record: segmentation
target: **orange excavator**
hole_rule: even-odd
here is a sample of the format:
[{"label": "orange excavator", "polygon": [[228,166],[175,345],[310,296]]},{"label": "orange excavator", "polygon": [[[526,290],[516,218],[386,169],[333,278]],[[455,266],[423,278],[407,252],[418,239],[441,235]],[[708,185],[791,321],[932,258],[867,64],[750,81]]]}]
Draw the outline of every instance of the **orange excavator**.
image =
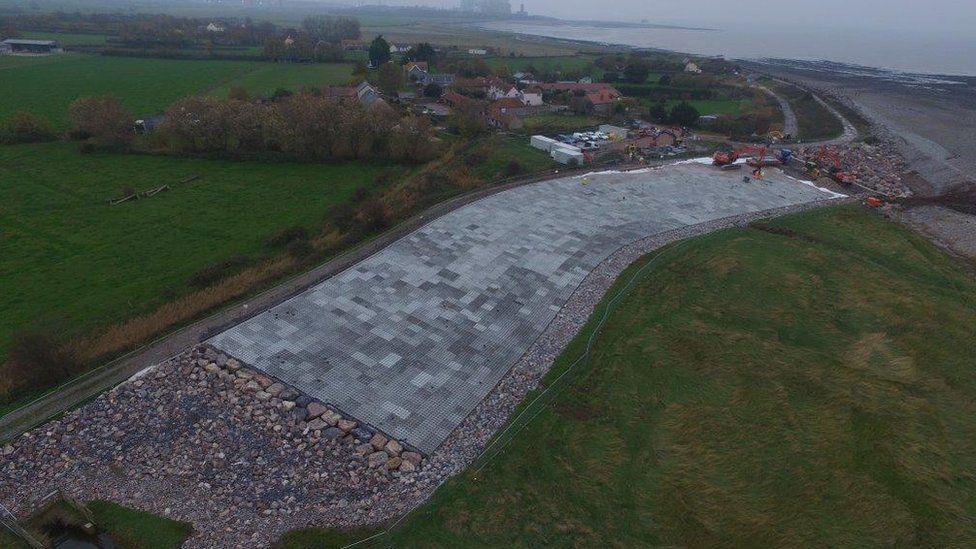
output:
[{"label": "orange excavator", "polygon": [[717,166],[722,167],[734,164],[737,160],[746,155],[760,156],[759,158],[766,156],[768,149],[763,146],[743,146],[730,152],[724,151],[719,151],[713,154],[713,164]]},{"label": "orange excavator", "polygon": [[713,154],[713,164],[722,168],[733,166],[737,160],[746,155],[751,156],[747,161],[748,165],[754,168],[753,175],[758,178],[762,179],[762,169],[766,166],[766,161],[769,151],[766,146],[745,146],[736,149],[730,152],[719,151]]},{"label": "orange excavator", "polygon": [[848,186],[857,181],[853,174],[844,171],[842,167],[842,161],[839,154],[826,146],[821,146],[814,158],[806,161],[806,168],[808,173],[814,178],[822,176],[821,167],[822,163],[825,159],[829,160],[831,164],[826,175],[834,181],[843,185]]}]

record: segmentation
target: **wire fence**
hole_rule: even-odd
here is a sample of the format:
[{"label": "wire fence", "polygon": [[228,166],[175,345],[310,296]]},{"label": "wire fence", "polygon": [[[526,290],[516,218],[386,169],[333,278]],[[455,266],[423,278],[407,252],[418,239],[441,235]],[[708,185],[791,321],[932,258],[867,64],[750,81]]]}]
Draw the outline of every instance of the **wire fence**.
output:
[{"label": "wire fence", "polygon": [[37,549],[44,549],[45,545],[32,536],[23,528],[19,525],[17,519],[7,507],[0,503],[0,523],[17,537],[24,540],[30,546]]}]

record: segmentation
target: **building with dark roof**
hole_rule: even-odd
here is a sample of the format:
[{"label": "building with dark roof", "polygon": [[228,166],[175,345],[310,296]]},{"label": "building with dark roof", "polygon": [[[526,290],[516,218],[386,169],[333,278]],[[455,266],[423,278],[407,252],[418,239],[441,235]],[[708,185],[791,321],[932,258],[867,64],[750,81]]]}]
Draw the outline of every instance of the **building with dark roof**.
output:
[{"label": "building with dark roof", "polygon": [[64,52],[60,45],[57,41],[43,40],[11,39],[6,39],[1,43],[6,47],[2,49],[9,49],[9,53],[16,54],[43,55],[59,53]]}]

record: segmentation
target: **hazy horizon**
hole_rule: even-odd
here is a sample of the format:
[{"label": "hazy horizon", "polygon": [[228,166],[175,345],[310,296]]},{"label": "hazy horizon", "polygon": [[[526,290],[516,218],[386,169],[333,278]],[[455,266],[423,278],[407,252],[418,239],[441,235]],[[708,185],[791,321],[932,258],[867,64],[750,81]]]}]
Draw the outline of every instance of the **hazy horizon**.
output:
[{"label": "hazy horizon", "polygon": [[[639,22],[645,18],[650,23],[684,26],[727,28],[734,25],[756,25],[756,32],[762,33],[763,26],[783,24],[822,26],[835,30],[900,31],[939,31],[967,34],[976,38],[976,3],[965,0],[934,0],[923,3],[912,0],[890,0],[880,7],[866,0],[822,0],[815,4],[808,1],[786,0],[773,4],[756,0],[745,0],[736,4],[715,0],[687,0],[681,3],[665,2],[651,2],[644,0],[620,0],[607,4],[569,0],[511,0],[513,11],[517,11],[522,3],[530,15],[542,15],[567,20],[610,22]],[[386,0],[386,4],[411,5],[450,8],[458,6],[458,0],[404,0],[400,2]],[[376,4],[381,0],[370,0],[361,4]]]}]

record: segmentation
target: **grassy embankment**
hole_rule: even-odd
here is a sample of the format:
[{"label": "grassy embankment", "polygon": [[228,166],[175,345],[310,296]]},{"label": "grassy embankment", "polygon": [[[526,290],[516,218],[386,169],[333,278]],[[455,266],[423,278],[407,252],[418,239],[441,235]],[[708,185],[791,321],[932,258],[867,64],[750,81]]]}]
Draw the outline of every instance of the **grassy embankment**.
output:
[{"label": "grassy embankment", "polygon": [[794,86],[771,80],[764,83],[787,100],[796,116],[799,134],[799,138],[805,141],[828,139],[840,136],[843,132],[843,123],[813,97],[810,92]]},{"label": "grassy embankment", "polygon": [[297,89],[305,85],[347,84],[351,76],[352,66],[347,64],[279,64],[254,61],[206,61],[128,58],[66,54],[61,56],[28,58],[18,57],[0,57],[0,119],[20,110],[27,110],[47,118],[58,127],[66,126],[68,105],[77,98],[92,95],[115,95],[136,116],[144,116],[161,111],[174,101],[190,95],[205,93],[225,95],[231,87],[242,86],[254,95],[269,94],[279,87]]},{"label": "grassy embankment", "polygon": [[[555,164],[549,155],[528,145],[528,138],[519,136],[507,136],[493,135],[481,140],[469,153],[469,157],[475,165],[473,169],[475,175],[485,181],[498,180],[513,176],[537,174],[552,168]],[[514,162],[519,168],[510,174],[508,170]]]},{"label": "grassy embankment", "polygon": [[[449,482],[389,538],[377,542],[397,546],[658,546],[972,546],[976,539],[976,484],[970,472],[976,467],[976,372],[972,369],[976,343],[970,332],[976,320],[976,282],[964,267],[913,233],[856,207],[842,207],[788,217],[744,229],[727,230],[679,244],[659,257],[612,313],[595,342],[590,361],[568,376],[569,381],[496,459]],[[593,318],[548,374],[548,386],[581,354],[594,325]],[[284,547],[322,547],[314,529],[286,535]],[[363,538],[360,533],[327,532],[345,542]],[[644,257],[619,279],[628,281],[648,259]]]}]

